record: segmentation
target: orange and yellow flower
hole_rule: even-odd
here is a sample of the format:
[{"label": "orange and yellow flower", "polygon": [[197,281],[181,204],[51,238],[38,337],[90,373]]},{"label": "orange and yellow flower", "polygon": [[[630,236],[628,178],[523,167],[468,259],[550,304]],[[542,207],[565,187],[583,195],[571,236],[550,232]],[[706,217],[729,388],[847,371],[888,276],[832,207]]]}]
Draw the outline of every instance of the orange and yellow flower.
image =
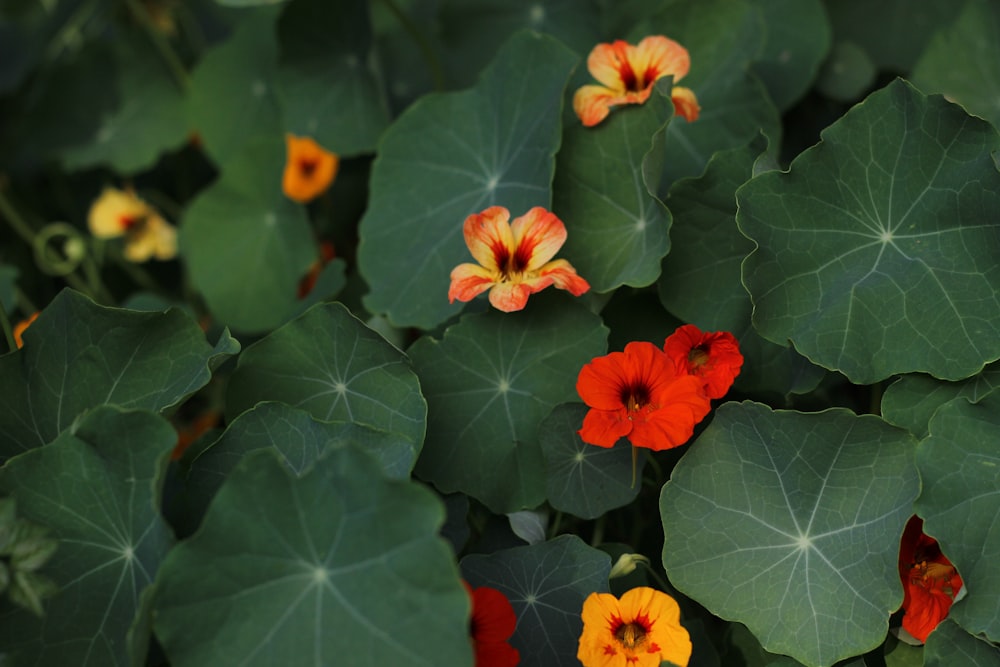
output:
[{"label": "orange and yellow flower", "polygon": [[[677,42],[664,36],[649,36],[634,46],[622,40],[597,45],[588,56],[587,65],[591,75],[603,85],[584,85],[574,94],[573,108],[585,127],[597,125],[607,117],[612,107],[628,104],[642,104],[646,102],[656,81],[671,74],[676,85],[690,70],[690,57],[687,50]],[[671,94],[676,112],[691,123],[698,118],[700,111],[696,96],[691,89],[674,85]]]},{"label": "orange and yellow flower", "polygon": [[615,352],[594,359],[583,367],[579,373],[576,387],[581,398],[590,408],[578,433],[583,442],[603,447],[613,447],[621,437],[627,437],[633,446],[657,450],[664,450],[682,445],[692,436],[695,426],[710,411],[710,402],[704,391],[701,378],[681,372],[661,349],[649,342],[630,342],[622,352]]},{"label": "orange and yellow flower", "polygon": [[488,290],[490,303],[499,310],[509,312],[523,309],[530,295],[552,285],[578,296],[589,290],[590,286],[565,259],[550,261],[563,244],[567,236],[565,226],[554,214],[541,207],[535,207],[509,224],[510,212],[505,207],[493,206],[480,213],[471,215],[465,220],[463,230],[466,243],[471,253],[479,264],[463,263],[452,270],[448,300],[453,303],[456,299],[465,302]]},{"label": "orange and yellow flower", "polygon": [[662,661],[669,661],[681,667],[687,667],[693,648],[688,632],[680,623],[680,610],[676,601],[669,595],[648,587],[638,587],[628,591],[619,599],[610,594],[593,593],[585,600],[582,613],[584,627],[579,642],[577,657],[584,667],[659,667]]},{"label": "orange and yellow flower", "polygon": [[168,260],[177,256],[177,231],[153,207],[137,196],[131,187],[121,190],[107,186],[90,208],[88,216],[88,227],[96,238],[113,238],[125,236],[124,257],[133,262],[144,262],[150,259]]},{"label": "orange and yellow flower", "polygon": [[283,191],[286,196],[299,203],[307,203],[326,191],[333,182],[339,169],[339,157],[321,146],[311,138],[286,134],[286,161],[282,183]]},{"label": "orange and yellow flower", "polygon": [[475,659],[475,667],[513,667],[519,663],[520,653],[508,643],[516,628],[517,620],[516,615],[507,597],[497,589],[485,586],[474,589],[463,581],[471,599],[470,635],[474,645]]},{"label": "orange and yellow flower", "polygon": [[955,568],[941,550],[937,542],[922,532],[922,520],[915,516],[908,521],[901,540],[899,560],[899,569],[904,589],[902,628],[921,642],[925,642],[928,636],[947,615],[954,600],[963,586],[962,581]]},{"label": "orange and yellow flower", "polygon": [[23,334],[28,327],[36,320],[39,315],[39,312],[35,312],[27,318],[18,322],[13,329],[13,337],[17,348],[19,349],[23,347]]},{"label": "orange and yellow flower", "polygon": [[707,396],[712,399],[720,398],[726,394],[740,371],[744,360],[735,337],[729,332],[703,332],[694,325],[688,324],[680,327],[665,340],[664,351],[683,372],[700,377],[703,381]]}]

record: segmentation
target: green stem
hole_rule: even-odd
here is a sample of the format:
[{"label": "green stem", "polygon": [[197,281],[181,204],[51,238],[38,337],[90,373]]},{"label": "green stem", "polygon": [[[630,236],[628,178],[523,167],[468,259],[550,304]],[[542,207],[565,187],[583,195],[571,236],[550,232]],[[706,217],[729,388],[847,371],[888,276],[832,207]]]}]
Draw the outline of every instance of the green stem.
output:
[{"label": "green stem", "polygon": [[393,0],[383,0],[384,4],[397,19],[406,31],[415,41],[428,67],[434,84],[435,90],[440,91],[445,89],[445,83],[443,69],[431,46],[419,28],[406,13],[401,10]]},{"label": "green stem", "polygon": [[6,220],[8,224],[29,246],[33,247],[36,231],[23,219],[10,202],[3,191],[2,183],[0,186],[0,215]]},{"label": "green stem", "polygon": [[150,18],[148,13],[138,0],[126,0],[126,4],[134,17],[143,28],[169,70],[182,90],[188,87],[190,80],[189,74],[179,57],[163,34],[157,29]]},{"label": "green stem", "polygon": [[12,327],[5,308],[0,300],[0,326],[3,330],[4,335],[8,347],[8,351],[12,352],[17,349],[16,342],[13,335]]}]

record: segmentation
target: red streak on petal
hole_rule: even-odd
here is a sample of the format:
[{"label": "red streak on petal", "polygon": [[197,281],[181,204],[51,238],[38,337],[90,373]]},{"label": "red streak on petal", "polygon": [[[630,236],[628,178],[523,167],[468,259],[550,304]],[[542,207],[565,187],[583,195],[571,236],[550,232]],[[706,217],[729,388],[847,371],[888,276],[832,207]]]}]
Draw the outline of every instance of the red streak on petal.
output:
[{"label": "red streak on petal", "polygon": [[119,219],[119,222],[122,229],[126,231],[130,230],[133,227],[141,220],[140,216],[121,215]]},{"label": "red streak on petal", "polygon": [[628,53],[627,49],[629,45],[625,41],[618,40],[612,45],[614,49],[616,58],[618,61],[618,67],[619,75],[626,90],[633,92],[640,90],[636,75],[628,58]]}]

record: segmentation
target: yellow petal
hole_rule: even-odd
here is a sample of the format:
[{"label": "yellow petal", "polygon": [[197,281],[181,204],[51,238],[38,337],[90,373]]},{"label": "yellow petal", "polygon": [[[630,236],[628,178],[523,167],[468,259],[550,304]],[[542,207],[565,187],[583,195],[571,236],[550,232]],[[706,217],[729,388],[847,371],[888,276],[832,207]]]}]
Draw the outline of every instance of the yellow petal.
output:
[{"label": "yellow petal", "polygon": [[671,92],[672,100],[677,114],[683,117],[689,122],[693,122],[698,119],[700,112],[700,107],[693,91],[690,88],[674,86]]},{"label": "yellow petal", "polygon": [[491,206],[481,213],[469,215],[463,225],[464,238],[469,249],[476,261],[486,269],[499,275],[507,266],[510,258],[514,255],[516,248],[512,231],[508,222],[510,214],[506,208],[499,206]]},{"label": "yellow petal", "polygon": [[567,234],[564,224],[556,215],[541,207],[534,207],[523,215],[515,219],[511,226],[516,252],[515,266],[523,271],[534,271],[545,265],[558,251],[565,242]]},{"label": "yellow petal", "polygon": [[123,235],[132,224],[136,224],[151,213],[152,209],[131,190],[124,191],[111,187],[106,187],[98,198],[92,203],[88,215],[88,227],[94,236],[100,238],[111,238]]}]

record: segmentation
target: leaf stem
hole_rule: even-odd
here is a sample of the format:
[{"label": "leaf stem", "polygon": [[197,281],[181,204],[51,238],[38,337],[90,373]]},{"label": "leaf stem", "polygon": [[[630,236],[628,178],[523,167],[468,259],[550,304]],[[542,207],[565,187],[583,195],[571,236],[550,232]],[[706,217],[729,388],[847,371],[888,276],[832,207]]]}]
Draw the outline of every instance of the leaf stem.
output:
[{"label": "leaf stem", "polygon": [[16,342],[14,338],[11,323],[2,301],[0,301],[0,328],[2,328],[9,352],[13,352],[17,349]]},{"label": "leaf stem", "polygon": [[435,90],[440,91],[444,90],[445,84],[443,69],[431,46],[419,28],[407,14],[400,9],[394,0],[381,0],[401,24],[406,32],[414,39],[429,69],[434,85]]}]

